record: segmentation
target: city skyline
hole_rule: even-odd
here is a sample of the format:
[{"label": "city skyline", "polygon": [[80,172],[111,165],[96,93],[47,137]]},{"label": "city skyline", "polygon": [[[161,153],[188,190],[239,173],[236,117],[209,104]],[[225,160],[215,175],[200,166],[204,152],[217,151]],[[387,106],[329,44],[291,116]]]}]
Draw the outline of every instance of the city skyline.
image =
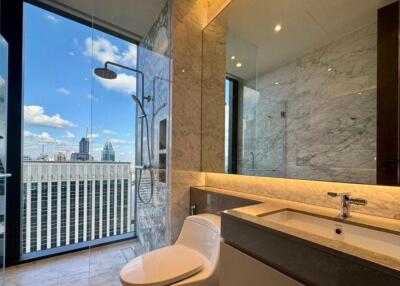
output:
[{"label": "city skyline", "polygon": [[[84,146],[91,143],[88,142],[88,138],[82,137],[79,143],[79,148],[78,152],[70,153],[72,154],[61,152],[57,152],[53,154],[48,154],[42,149],[41,154],[37,158],[33,158],[29,156],[24,156],[24,161],[50,161],[54,162],[71,161],[77,162],[78,161],[82,161],[105,162],[116,162],[115,157],[115,152],[111,141],[106,141],[103,147],[101,154],[101,160],[95,160],[93,156],[90,155],[90,146]],[[125,161],[116,161],[119,162],[127,162]]]},{"label": "city skyline", "polygon": [[[100,161],[104,144],[109,141],[114,147],[116,161],[127,161],[134,162],[134,130],[136,114],[134,105],[129,95],[136,91],[136,76],[116,69],[118,76],[116,80],[108,81],[96,77],[93,73],[93,68],[101,65],[107,60],[116,61],[136,68],[137,45],[110,35],[29,4],[25,4],[24,17],[24,56],[25,60],[24,93],[24,156],[34,159],[43,155],[43,148],[46,155],[52,157],[60,152],[66,154],[67,159],[73,152],[78,152],[78,143],[81,138],[87,137],[90,141],[90,154],[95,160]],[[52,62],[59,62],[55,66]]]}]

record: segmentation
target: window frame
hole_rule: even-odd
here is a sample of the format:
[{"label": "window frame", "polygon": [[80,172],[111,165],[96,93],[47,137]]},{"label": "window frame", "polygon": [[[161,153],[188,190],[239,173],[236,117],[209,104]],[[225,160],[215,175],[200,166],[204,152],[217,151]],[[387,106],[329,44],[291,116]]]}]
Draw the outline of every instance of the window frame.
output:
[{"label": "window frame", "polygon": [[139,46],[139,41],[100,25],[89,21],[50,5],[34,0],[2,0],[0,7],[0,32],[8,42],[9,46],[9,68],[7,130],[7,163],[8,172],[12,173],[12,177],[7,180],[6,195],[6,215],[5,219],[6,223],[5,244],[5,265],[6,267],[69,253],[121,241],[134,239],[137,238],[136,225],[135,222],[133,232],[125,234],[100,239],[94,246],[92,241],[87,241],[78,245],[70,245],[53,249],[45,250],[41,255],[22,255],[22,238],[23,198],[22,194],[23,188],[23,136],[22,138],[24,124],[23,119],[23,54],[23,33],[24,3],[30,4],[50,12],[95,29]]}]

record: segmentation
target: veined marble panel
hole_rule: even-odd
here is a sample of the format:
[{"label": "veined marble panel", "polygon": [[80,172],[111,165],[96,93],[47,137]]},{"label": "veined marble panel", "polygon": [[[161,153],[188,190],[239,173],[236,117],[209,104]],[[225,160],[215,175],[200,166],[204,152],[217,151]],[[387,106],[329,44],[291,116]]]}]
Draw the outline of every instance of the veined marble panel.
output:
[{"label": "veined marble panel", "polygon": [[220,112],[225,110],[225,88],[226,72],[225,68],[226,64],[226,24],[224,20],[217,18],[206,27],[203,31],[203,57],[202,74],[202,91],[201,100],[202,116],[201,157],[202,162],[201,169],[213,172],[224,172],[224,159],[225,147],[224,143],[225,137],[225,112]]},{"label": "veined marble panel", "polygon": [[[145,100],[144,107],[148,118],[149,124],[150,151],[152,159],[152,165],[156,170],[160,163],[160,154],[164,154],[168,157],[170,149],[160,150],[160,140],[159,136],[160,124],[161,120],[167,120],[167,126],[170,125],[170,116],[169,112],[170,100],[170,68],[171,64],[170,53],[170,8],[167,0],[165,5],[158,18],[138,47],[138,68],[144,72],[144,95],[153,97],[151,103]],[[150,174],[147,170],[143,172],[139,191],[142,198],[149,203],[142,203],[137,195],[137,213],[136,222],[138,238],[146,251],[152,250],[169,244],[169,199],[170,195],[169,182],[159,179],[165,177],[160,173],[169,172],[168,165],[166,171],[154,171],[153,180],[153,192],[151,195],[151,183]],[[147,129],[144,122],[142,127],[141,112],[137,107],[136,134],[136,165],[141,165],[148,164]],[[143,150],[140,150],[140,142],[142,134],[142,128],[144,128]],[[138,77],[138,90],[141,91],[141,86],[140,77]],[[140,158],[143,151],[143,162],[140,162]],[[136,173],[136,179],[138,182],[138,170]]]},{"label": "veined marble panel", "polygon": [[202,48],[202,28],[207,24],[207,0],[174,0],[173,5],[173,50],[172,54],[173,58],[172,108],[171,121],[172,119],[171,165],[172,171],[171,176],[170,211],[171,231],[170,242],[174,242],[179,233],[185,217],[189,214],[189,191],[190,185],[197,184],[197,179],[189,175],[182,181],[182,173],[187,172],[191,174],[200,173],[201,163],[201,70]]},{"label": "veined marble panel", "polygon": [[[286,147],[286,160],[281,161],[286,170],[281,171],[290,178],[294,178],[372,184],[376,182],[376,115],[377,31],[376,22],[345,36],[261,76],[257,80],[257,89],[260,94],[257,105],[264,109],[267,115],[274,105],[267,103],[279,101],[286,107],[286,122],[282,125]],[[277,162],[276,158],[270,156],[262,149],[256,161],[259,166],[268,166],[273,162]],[[256,121],[257,139],[264,137],[257,131],[266,130],[263,126],[269,121],[266,117]],[[268,131],[271,138],[276,138],[277,130]],[[244,148],[243,154],[257,151]],[[257,115],[263,111],[257,108]]]}]

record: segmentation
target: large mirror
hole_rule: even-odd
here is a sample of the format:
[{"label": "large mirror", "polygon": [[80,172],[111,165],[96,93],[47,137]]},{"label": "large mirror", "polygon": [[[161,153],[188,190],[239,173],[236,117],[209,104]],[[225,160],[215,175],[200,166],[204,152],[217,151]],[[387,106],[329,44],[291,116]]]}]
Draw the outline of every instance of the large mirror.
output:
[{"label": "large mirror", "polygon": [[398,2],[391,0],[281,0],[233,0],[203,31],[202,134],[202,171],[220,172],[259,176],[370,184],[398,185],[399,162],[398,141],[398,62]]}]

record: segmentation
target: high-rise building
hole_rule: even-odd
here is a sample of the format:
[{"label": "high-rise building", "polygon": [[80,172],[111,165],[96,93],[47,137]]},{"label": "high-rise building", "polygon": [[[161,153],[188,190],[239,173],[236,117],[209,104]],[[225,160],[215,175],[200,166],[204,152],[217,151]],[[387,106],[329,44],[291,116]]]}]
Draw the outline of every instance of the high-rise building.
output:
[{"label": "high-rise building", "polygon": [[54,155],[54,160],[57,161],[66,161],[66,154],[62,152],[59,152]]},{"label": "high-rise building", "polygon": [[89,154],[89,139],[87,138],[83,138],[80,140],[79,147],[79,153],[82,153]]},{"label": "high-rise building", "polygon": [[23,253],[29,253],[112,236],[123,234],[129,232],[133,229],[131,225],[131,184],[130,163],[94,162],[77,162],[25,161],[23,165],[24,182],[23,207]]},{"label": "high-rise building", "polygon": [[71,154],[71,160],[74,161],[86,161],[93,160],[93,157],[90,155],[89,150],[89,139],[84,137],[80,140],[79,145],[79,152]]},{"label": "high-rise building", "polygon": [[104,146],[103,148],[102,155],[102,159],[100,160],[105,161],[114,162],[115,160],[115,153],[113,149],[113,147],[110,141],[107,141]]}]

